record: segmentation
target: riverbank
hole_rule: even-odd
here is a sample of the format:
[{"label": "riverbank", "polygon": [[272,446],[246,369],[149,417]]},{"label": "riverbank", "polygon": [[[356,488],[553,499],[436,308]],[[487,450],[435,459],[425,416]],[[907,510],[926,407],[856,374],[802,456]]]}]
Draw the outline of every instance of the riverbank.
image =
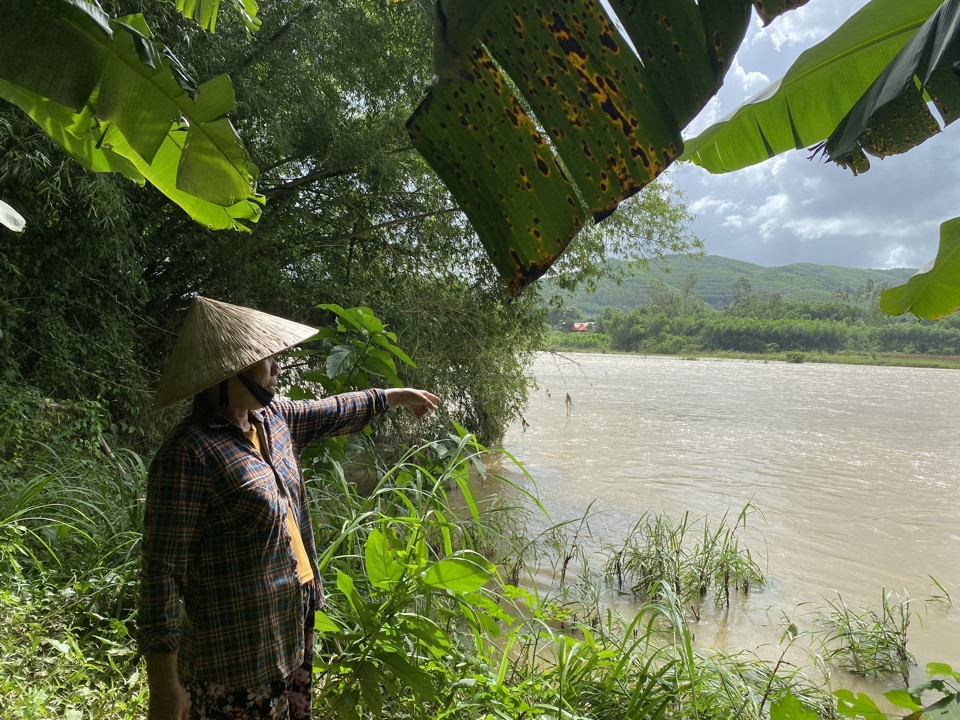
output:
[{"label": "riverbank", "polygon": [[609,341],[600,341],[607,337],[597,333],[578,336],[578,342],[566,342],[557,338],[568,334],[550,333],[543,351],[561,353],[593,353],[642,356],[678,357],[691,360],[704,359],[735,359],[767,362],[774,361],[793,363],[823,363],[853,365],[951,369],[960,369],[960,355],[934,355],[899,353],[875,353],[867,354],[850,352],[830,353],[823,352],[783,351],[760,353],[725,351],[686,350],[680,353],[659,353],[644,351],[630,352],[609,349]]}]

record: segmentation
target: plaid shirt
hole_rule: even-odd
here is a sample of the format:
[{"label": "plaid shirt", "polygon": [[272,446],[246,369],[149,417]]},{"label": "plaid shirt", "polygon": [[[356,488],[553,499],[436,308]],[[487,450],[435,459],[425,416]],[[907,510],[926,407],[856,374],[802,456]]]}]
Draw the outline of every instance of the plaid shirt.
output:
[{"label": "plaid shirt", "polygon": [[307,402],[279,400],[251,414],[251,421],[261,427],[272,464],[260,456],[238,427],[195,406],[194,412],[174,429],[152,461],[148,477],[142,555],[139,639],[141,652],[178,653],[180,678],[239,687],[253,687],[284,679],[304,661],[303,598],[286,521],[286,494],[293,504],[307,553],[317,577],[315,541],[298,454],[313,439],[358,431],[388,408],[383,390],[365,390]]}]

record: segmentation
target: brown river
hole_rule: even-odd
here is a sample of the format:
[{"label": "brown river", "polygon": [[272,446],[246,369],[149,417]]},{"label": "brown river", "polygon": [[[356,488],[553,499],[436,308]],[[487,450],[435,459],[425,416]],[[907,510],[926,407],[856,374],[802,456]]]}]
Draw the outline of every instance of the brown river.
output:
[{"label": "brown river", "polygon": [[[768,586],[723,612],[705,613],[693,629],[699,650],[748,651],[770,656],[790,622],[808,630],[828,600],[842,599],[849,607],[879,609],[882,594],[894,592],[893,601],[912,600],[908,648],[921,664],[938,661],[960,664],[960,371],[819,364],[578,354],[538,357],[533,369],[537,383],[522,423],[510,429],[503,444],[535,478],[538,495],[555,522],[583,516],[591,500],[591,544],[618,543],[643,512],[663,513],[678,521],[688,510],[691,519],[734,520],[747,503],[754,505],[743,540],[768,577]],[[506,467],[505,474],[518,483],[526,482],[521,472]],[[944,595],[934,578],[957,604],[935,599]]]}]

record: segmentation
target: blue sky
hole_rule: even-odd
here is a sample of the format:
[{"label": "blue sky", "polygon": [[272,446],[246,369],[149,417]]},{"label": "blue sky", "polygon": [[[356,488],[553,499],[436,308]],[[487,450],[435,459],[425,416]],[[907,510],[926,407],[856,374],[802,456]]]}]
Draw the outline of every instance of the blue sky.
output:
[{"label": "blue sky", "polygon": [[[684,193],[689,209],[697,216],[692,229],[704,241],[706,252],[769,266],[803,262],[854,267],[923,267],[936,256],[941,222],[960,214],[957,196],[960,182],[960,127],[952,127],[908,153],[880,160],[871,157],[871,171],[857,177],[833,164],[807,160],[807,151],[792,151],[755,167],[725,175],[712,175],[692,164],[670,168],[666,176]],[[755,19],[721,90],[684,134],[693,135],[726,115],[771,82],[780,77],[803,50],[824,38],[863,5],[867,0],[812,0],[805,6],[783,16],[765,28]]]}]

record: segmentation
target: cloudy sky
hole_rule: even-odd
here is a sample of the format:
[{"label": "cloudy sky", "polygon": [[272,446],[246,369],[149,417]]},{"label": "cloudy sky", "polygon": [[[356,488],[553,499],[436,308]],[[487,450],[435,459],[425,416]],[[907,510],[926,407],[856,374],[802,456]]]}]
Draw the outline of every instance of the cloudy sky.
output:
[{"label": "cloudy sky", "polygon": [[[689,164],[668,170],[668,177],[684,192],[689,209],[697,216],[692,230],[704,241],[706,252],[768,266],[804,262],[855,267],[923,267],[936,256],[940,223],[960,214],[960,122],[908,153],[880,160],[871,157],[871,170],[857,177],[833,164],[807,160],[806,151],[792,151],[765,163],[727,175],[713,175]],[[803,50],[824,38],[863,5],[867,0],[810,0],[809,4],[783,16],[764,29],[755,21],[720,92],[684,134],[693,135],[730,113],[744,101],[781,76]]]}]

